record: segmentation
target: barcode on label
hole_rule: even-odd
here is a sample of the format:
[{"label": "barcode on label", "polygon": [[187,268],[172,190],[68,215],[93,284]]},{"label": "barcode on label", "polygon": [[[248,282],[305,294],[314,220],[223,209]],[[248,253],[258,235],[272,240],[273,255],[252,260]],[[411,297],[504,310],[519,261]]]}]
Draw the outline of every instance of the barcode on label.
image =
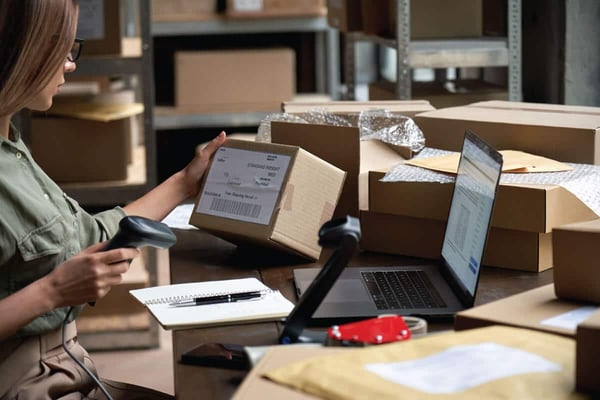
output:
[{"label": "barcode on label", "polygon": [[213,198],[210,205],[210,210],[213,211],[229,214],[253,218],[257,218],[259,216],[261,209],[261,205],[254,204],[236,201],[228,200],[217,198]]}]

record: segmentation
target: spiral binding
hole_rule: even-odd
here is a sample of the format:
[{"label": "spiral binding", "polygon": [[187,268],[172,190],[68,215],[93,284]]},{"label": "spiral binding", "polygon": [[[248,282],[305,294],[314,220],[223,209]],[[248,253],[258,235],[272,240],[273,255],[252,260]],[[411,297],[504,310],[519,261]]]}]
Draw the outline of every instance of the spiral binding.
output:
[{"label": "spiral binding", "polygon": [[[215,292],[211,293],[191,294],[172,296],[159,298],[155,299],[151,299],[144,302],[145,306],[146,305],[169,304],[191,300],[195,299],[199,299],[211,297],[215,296],[230,295],[249,292],[247,291],[240,291],[238,292]],[[279,292],[279,290],[269,289],[258,290],[262,295],[265,295]]]}]

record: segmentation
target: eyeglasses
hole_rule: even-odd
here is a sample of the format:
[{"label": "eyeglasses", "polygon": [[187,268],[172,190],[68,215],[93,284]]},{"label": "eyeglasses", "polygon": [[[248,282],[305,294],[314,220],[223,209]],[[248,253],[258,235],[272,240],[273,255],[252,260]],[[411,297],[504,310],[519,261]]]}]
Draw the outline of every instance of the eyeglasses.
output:
[{"label": "eyeglasses", "polygon": [[81,54],[83,46],[84,40],[85,39],[75,38],[73,45],[68,55],[67,56],[67,60],[74,63],[78,60]]}]

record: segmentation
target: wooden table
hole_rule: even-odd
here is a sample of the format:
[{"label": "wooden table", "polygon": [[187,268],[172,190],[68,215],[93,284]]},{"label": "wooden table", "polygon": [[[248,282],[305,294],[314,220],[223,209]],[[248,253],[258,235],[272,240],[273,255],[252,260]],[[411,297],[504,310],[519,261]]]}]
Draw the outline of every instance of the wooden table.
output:
[{"label": "wooden table", "polygon": [[[269,287],[279,289],[286,297],[295,301],[297,297],[293,281],[293,268],[322,266],[328,254],[324,253],[319,262],[309,263],[289,255],[252,247],[238,247],[202,231],[177,231],[178,242],[170,251],[171,283],[178,283],[248,277],[258,277]],[[244,371],[239,371],[184,365],[179,362],[181,353],[203,343],[235,343],[245,345],[258,345],[275,344],[279,334],[280,324],[273,322],[173,331],[173,345],[175,392],[178,399],[182,400],[203,398],[208,399],[229,399],[245,375]],[[476,305],[482,304],[543,285],[551,283],[553,278],[551,270],[540,273],[523,272],[483,267],[476,298]],[[416,261],[412,258],[371,253],[358,253],[349,266],[368,265],[399,265]],[[430,330],[451,329],[449,324],[442,325],[430,324]]]}]

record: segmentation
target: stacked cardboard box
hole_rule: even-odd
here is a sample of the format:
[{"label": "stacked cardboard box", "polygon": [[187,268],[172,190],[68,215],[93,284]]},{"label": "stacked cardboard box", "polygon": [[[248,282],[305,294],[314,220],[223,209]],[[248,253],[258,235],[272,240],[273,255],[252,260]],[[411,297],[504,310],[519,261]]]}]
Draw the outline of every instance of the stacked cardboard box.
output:
[{"label": "stacked cardboard box", "polygon": [[260,18],[283,17],[297,17],[320,16],[326,15],[325,0],[263,0],[259,1],[245,0],[227,0],[227,3],[225,12],[226,16],[233,18]]}]

